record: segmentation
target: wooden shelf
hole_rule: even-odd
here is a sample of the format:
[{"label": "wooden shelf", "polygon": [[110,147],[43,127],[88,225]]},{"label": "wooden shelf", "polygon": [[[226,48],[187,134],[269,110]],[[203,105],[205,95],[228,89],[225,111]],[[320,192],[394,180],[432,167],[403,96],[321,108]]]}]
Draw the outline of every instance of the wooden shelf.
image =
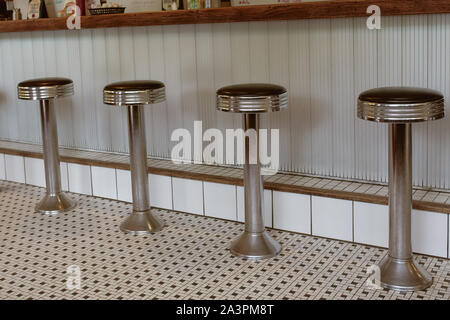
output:
[{"label": "wooden shelf", "polygon": [[[425,14],[450,13],[450,0],[354,0],[336,0],[332,1],[308,2],[293,4],[283,4],[256,6],[234,7],[192,10],[166,11],[94,16],[86,16],[81,19],[81,29],[161,25],[168,25],[254,21],[331,18],[353,17],[370,16],[365,12],[370,5],[378,5],[381,9],[381,16]],[[56,30],[67,30],[66,18],[50,18],[34,20],[8,21],[0,22],[0,32],[14,32]]]}]

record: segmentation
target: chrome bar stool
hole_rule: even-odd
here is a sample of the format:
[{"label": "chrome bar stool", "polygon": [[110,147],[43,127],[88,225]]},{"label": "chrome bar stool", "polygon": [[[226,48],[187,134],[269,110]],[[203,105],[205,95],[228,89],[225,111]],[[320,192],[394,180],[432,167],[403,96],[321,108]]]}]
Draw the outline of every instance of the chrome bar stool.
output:
[{"label": "chrome bar stool", "polygon": [[105,104],[110,105],[125,106],[128,110],[128,123],[131,177],[132,187],[133,211],[130,215],[119,227],[123,232],[133,234],[144,234],[153,233],[161,230],[164,223],[151,213],[148,178],[147,155],[145,127],[144,105],[149,104],[153,104],[165,101],[165,87],[163,83],[158,81],[126,81],[109,84],[104,88],[103,95]]},{"label": "chrome bar stool", "polygon": [[73,82],[69,79],[63,78],[41,78],[24,81],[18,84],[18,98],[25,100],[39,100],[40,106],[43,147],[43,154],[45,170],[46,186],[46,196],[36,205],[36,211],[47,214],[55,214],[70,210],[76,205],[68,196],[61,192],[60,164],[59,157],[56,114],[55,111],[54,99],[70,96],[74,94]]},{"label": "chrome bar stool", "polygon": [[[260,173],[259,150],[259,123],[260,113],[279,111],[288,107],[288,99],[287,90],[281,86],[269,84],[240,84],[236,85],[227,86],[217,90],[217,109],[221,111],[239,113],[243,113],[243,126],[245,131],[253,129],[256,134],[256,138],[252,141],[247,134],[244,140],[244,186],[245,208],[245,229],[243,234],[231,244],[230,250],[233,255],[249,259],[255,260],[273,257],[279,253],[281,248],[280,244],[276,241],[266,232],[263,217],[263,180]],[[256,154],[251,155],[249,150],[256,150]]]},{"label": "chrome bar stool", "polygon": [[389,253],[380,264],[381,278],[381,285],[386,288],[404,291],[422,290],[432,285],[432,278],[430,274],[413,260],[411,241],[412,178],[412,164],[411,127],[412,123],[439,119],[444,117],[444,96],[439,92],[427,89],[407,87],[385,87],[366,91],[360,94],[358,101],[357,116],[362,119],[372,121],[389,123]]}]

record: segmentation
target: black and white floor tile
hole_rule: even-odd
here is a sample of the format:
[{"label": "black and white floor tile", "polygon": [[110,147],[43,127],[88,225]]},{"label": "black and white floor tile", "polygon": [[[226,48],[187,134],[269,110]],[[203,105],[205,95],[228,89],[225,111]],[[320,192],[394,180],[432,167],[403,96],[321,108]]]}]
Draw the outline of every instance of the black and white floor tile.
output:
[{"label": "black and white floor tile", "polygon": [[[44,195],[45,189],[11,182],[0,181],[0,299],[446,299],[450,299],[450,260],[418,255],[417,260],[431,272],[435,280],[431,288],[423,292],[405,293],[372,288],[366,285],[368,266],[378,263],[387,251],[383,249],[275,230],[269,231],[283,246],[282,254],[272,259],[259,262],[247,261],[231,256],[227,248],[229,244],[242,230],[243,224],[201,216],[155,209],[155,213],[166,221],[166,227],[159,233],[149,236],[133,236],[122,234],[117,227],[131,209],[131,204],[76,194],[71,195],[79,204],[72,212],[51,216],[34,213],[34,204]],[[67,273],[67,268],[74,265],[80,269],[79,288],[70,285],[73,274]]]}]

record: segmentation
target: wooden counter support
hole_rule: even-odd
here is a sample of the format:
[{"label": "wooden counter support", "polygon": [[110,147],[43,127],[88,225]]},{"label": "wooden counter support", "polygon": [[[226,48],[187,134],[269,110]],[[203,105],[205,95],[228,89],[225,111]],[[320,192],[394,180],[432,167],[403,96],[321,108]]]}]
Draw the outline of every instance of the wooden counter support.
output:
[{"label": "wooden counter support", "polygon": [[[450,13],[450,1],[446,0],[357,0],[350,1],[345,0],[308,2],[293,4],[282,4],[257,6],[233,7],[192,10],[166,11],[94,16],[86,16],[81,18],[81,29],[143,26],[212,23],[218,23],[248,21],[260,21],[306,19],[357,17],[370,16],[366,12],[369,5],[378,5],[381,9],[381,16]],[[7,21],[0,22],[0,32],[12,32],[58,30],[67,30],[66,18],[48,18],[50,19]]]}]

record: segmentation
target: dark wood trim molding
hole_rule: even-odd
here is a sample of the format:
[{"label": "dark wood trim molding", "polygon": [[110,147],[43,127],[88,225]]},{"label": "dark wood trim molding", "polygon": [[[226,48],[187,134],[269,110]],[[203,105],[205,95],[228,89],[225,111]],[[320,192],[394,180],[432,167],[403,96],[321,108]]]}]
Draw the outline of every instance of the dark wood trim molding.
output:
[{"label": "dark wood trim molding", "polygon": [[[281,4],[254,6],[214,8],[210,9],[167,11],[117,14],[113,15],[87,16],[81,17],[81,29],[165,25],[238,22],[245,21],[260,21],[306,19],[336,18],[351,17],[361,17],[370,16],[365,12],[370,5],[377,5],[381,8],[381,16],[426,14],[450,13],[450,1],[446,0],[336,0],[332,1],[307,2],[291,4]],[[0,32],[12,32],[58,30],[67,30],[66,18],[49,18],[45,19],[12,21],[0,21]]]}]

